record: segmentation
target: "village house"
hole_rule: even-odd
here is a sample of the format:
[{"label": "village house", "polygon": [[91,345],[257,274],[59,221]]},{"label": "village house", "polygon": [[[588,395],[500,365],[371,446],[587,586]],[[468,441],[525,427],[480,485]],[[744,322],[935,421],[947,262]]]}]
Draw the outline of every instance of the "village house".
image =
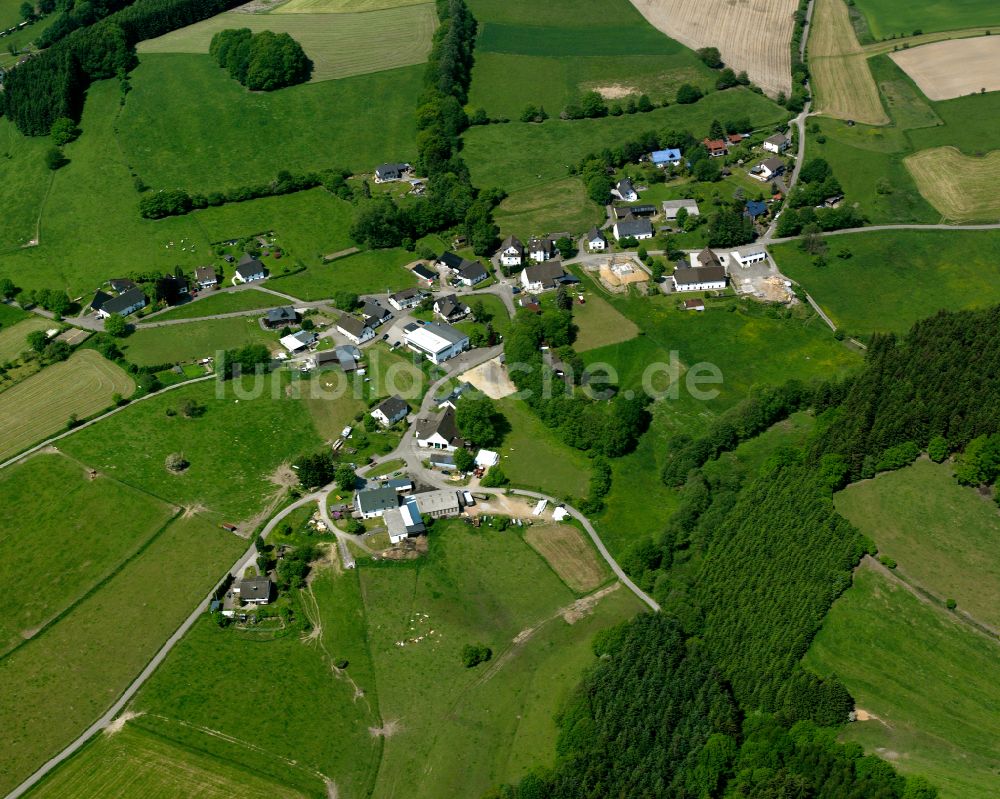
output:
[{"label": "village house", "polygon": [[530,240],[528,249],[530,258],[537,262],[542,262],[550,260],[554,258],[559,254],[554,239],[547,237],[541,238],[534,238]]},{"label": "village house", "polygon": [[743,211],[744,216],[756,221],[758,218],[767,214],[768,210],[767,204],[763,201],[750,200],[745,203],[744,212]]},{"label": "village house", "polygon": [[750,170],[750,175],[763,182],[767,182],[784,174],[786,168],[784,163],[780,158],[772,157],[758,164]]},{"label": "village house", "polygon": [[341,314],[336,323],[336,329],[355,345],[359,345],[373,338],[375,334],[371,327],[362,320],[347,314]]},{"label": "village house", "polygon": [[412,169],[410,164],[402,163],[386,163],[375,168],[374,175],[375,182],[379,184],[389,182],[393,182],[402,180],[411,173]]},{"label": "village house", "polygon": [[269,604],[272,593],[272,582],[265,576],[240,579],[232,589],[232,593],[237,596],[242,604],[263,605]]},{"label": "village house", "polygon": [[763,145],[763,149],[776,154],[780,154],[787,150],[792,141],[784,134],[779,133],[771,136],[764,140]]},{"label": "village house", "polygon": [[281,337],[280,342],[289,352],[293,354],[309,347],[316,342],[318,337],[313,331],[301,330],[291,334]]},{"label": "village house", "polygon": [[719,256],[707,247],[700,253],[691,259],[691,263],[684,261],[678,262],[674,273],[671,278],[674,290],[680,292],[684,291],[713,290],[724,289],[727,284],[727,271]]},{"label": "village house", "polygon": [[630,179],[624,178],[615,185],[611,190],[611,194],[621,200],[627,202],[633,202],[639,199],[639,196],[635,189],[633,184]]},{"label": "village house", "polygon": [[415,428],[415,436],[419,448],[441,450],[452,452],[466,445],[464,440],[460,437],[456,422],[455,409],[450,407],[445,409],[439,414],[418,419]]},{"label": "village house", "polygon": [[671,148],[652,152],[649,157],[651,162],[660,169],[679,164],[682,159],[681,149]]},{"label": "village house", "polygon": [[354,499],[354,506],[358,515],[365,519],[380,517],[388,510],[398,507],[399,501],[397,493],[394,489],[386,487],[362,490],[356,493]]},{"label": "village house", "polygon": [[593,252],[606,250],[608,245],[607,239],[602,232],[593,226],[586,236],[586,243],[589,250]]},{"label": "village house", "polygon": [[234,285],[244,283],[254,282],[265,279],[266,274],[266,270],[261,261],[246,253],[241,258],[234,273],[232,280]]},{"label": "village house", "polygon": [[614,223],[613,232],[616,240],[620,241],[624,239],[632,238],[638,240],[651,239],[654,233],[652,225],[649,219],[628,216]]},{"label": "village house", "polygon": [[416,288],[409,288],[402,291],[389,295],[388,300],[389,304],[396,310],[401,311],[415,307],[420,304],[427,295],[426,293]]},{"label": "village house", "polygon": [[555,288],[565,275],[561,260],[555,260],[531,265],[523,269],[520,276],[520,281],[525,292],[539,292]]},{"label": "village house", "polygon": [[470,287],[478,284],[486,280],[489,276],[484,266],[478,261],[471,261],[465,260],[455,272],[456,279],[463,285]]},{"label": "village house", "polygon": [[374,329],[389,320],[392,316],[390,311],[375,301],[371,300],[366,300],[363,304],[362,308],[360,312],[366,324],[370,327]]},{"label": "village house", "polygon": [[662,206],[664,217],[667,221],[675,221],[678,213],[683,207],[689,216],[700,216],[700,210],[696,200],[688,198],[688,199],[667,200],[662,202]]},{"label": "village house", "polygon": [[271,329],[281,328],[298,322],[298,314],[290,305],[281,307],[269,309],[265,315],[264,320],[264,325]]},{"label": "village house", "polygon": [[218,285],[218,278],[214,266],[200,266],[195,269],[195,280],[200,288],[205,289]]},{"label": "village house", "polygon": [[369,414],[383,426],[389,427],[405,418],[409,412],[409,405],[401,398],[396,394],[380,402]]},{"label": "village house", "polygon": [[[99,291],[91,305],[102,319],[115,314],[126,316],[145,307],[148,301],[142,290],[134,285],[116,297],[111,297]],[[98,300],[99,295],[103,295],[107,299]],[[97,306],[93,304],[100,302]]]},{"label": "village house", "polygon": [[437,518],[460,515],[462,508],[458,490],[453,490],[443,489],[414,494],[411,498],[417,506],[421,514],[433,518]]},{"label": "village house", "polygon": [[500,244],[499,259],[501,265],[507,267],[518,267],[523,265],[525,254],[525,249],[523,244],[520,240],[513,236],[509,236]]},{"label": "village house", "polygon": [[733,147],[741,145],[744,137],[740,134],[736,133],[731,133],[726,135],[726,142],[729,147]]},{"label": "village house", "polygon": [[424,325],[416,325],[404,327],[404,340],[407,346],[413,351],[421,353],[433,363],[439,364],[456,356],[469,348],[469,337],[455,328],[447,324],[431,322]]},{"label": "village house", "polygon": [[726,142],[721,139],[709,139],[707,138],[703,140],[703,144],[710,157],[721,157],[726,155],[728,150]]},{"label": "village house", "polygon": [[446,322],[454,322],[463,318],[469,314],[470,308],[466,305],[460,302],[454,294],[439,297],[434,303],[433,309],[436,316]]}]

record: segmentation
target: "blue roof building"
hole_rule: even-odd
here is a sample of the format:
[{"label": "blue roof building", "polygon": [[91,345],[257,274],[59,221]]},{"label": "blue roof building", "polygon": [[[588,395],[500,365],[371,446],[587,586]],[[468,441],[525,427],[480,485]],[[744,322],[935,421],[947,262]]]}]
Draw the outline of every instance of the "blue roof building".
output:
[{"label": "blue roof building", "polygon": [[747,201],[745,208],[745,215],[750,217],[752,220],[767,213],[767,204],[763,201],[752,201]]},{"label": "blue roof building", "polygon": [[681,160],[681,149],[667,149],[653,152],[650,157],[653,164],[657,166],[662,166],[668,164],[678,164]]}]

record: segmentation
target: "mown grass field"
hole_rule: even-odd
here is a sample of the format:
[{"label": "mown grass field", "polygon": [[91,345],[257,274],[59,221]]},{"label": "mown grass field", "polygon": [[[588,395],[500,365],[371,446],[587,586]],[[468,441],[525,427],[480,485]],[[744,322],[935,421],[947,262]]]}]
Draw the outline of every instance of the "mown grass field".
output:
[{"label": "mown grass field", "polygon": [[127,398],[135,389],[135,383],[120,367],[102,357],[95,350],[77,352],[68,360],[45,368],[40,372],[0,393],[0,458],[9,457],[27,448],[34,443],[63,430],[72,414],[82,419],[110,407],[116,394]]},{"label": "mown grass field", "polygon": [[923,150],[907,157],[904,161],[922,195],[949,221],[959,222],[994,221],[1000,216],[1000,201],[995,190],[1000,174],[1000,150],[995,150],[980,158],[966,156],[953,147],[942,147]]},{"label": "mown grass field", "polygon": [[42,454],[0,472],[0,494],[4,511],[0,518],[0,572],[8,586],[9,607],[0,624],[0,655],[37,632],[40,628],[109,576],[123,561],[132,556],[172,517],[172,511],[164,502],[103,476],[91,480],[82,466],[59,454]]},{"label": "mown grass field", "polygon": [[[200,506],[220,516],[217,521],[237,522],[255,515],[270,502],[281,489],[270,480],[280,465],[319,448],[321,443],[311,423],[308,412],[298,400],[284,398],[284,386],[278,374],[257,382],[248,376],[240,385],[203,381],[136,404],[118,414],[61,442],[61,450],[116,479],[186,507]],[[181,474],[172,474],[163,466],[167,455],[181,451],[191,466]],[[205,407],[203,415],[188,419],[179,410],[188,399]],[[167,416],[167,409],[178,411],[174,416]]]},{"label": "mown grass field", "polygon": [[[531,768],[550,764],[556,731],[553,717],[586,666],[594,661],[588,645],[594,632],[638,612],[638,600],[621,588],[597,603],[595,610],[569,626],[557,612],[574,601],[574,595],[518,535],[486,529],[475,530],[459,522],[438,522],[432,528],[430,557],[416,563],[360,570],[368,620],[368,631],[383,722],[398,720],[398,732],[387,739],[374,795],[384,797],[478,796],[499,782],[515,780]],[[480,642],[494,650],[491,662],[465,670],[459,654],[465,644]],[[514,637],[531,628],[535,632],[516,645]]]},{"label": "mown grass field", "polygon": [[1000,626],[1000,516],[995,505],[971,489],[957,485],[950,466],[921,459],[905,469],[880,475],[874,479],[853,484],[835,497],[837,510],[877,544],[880,552],[896,559],[901,571],[917,584],[942,599],[954,598],[962,610],[990,626]]},{"label": "mown grass field", "polygon": [[848,725],[842,737],[862,744],[868,752],[887,758],[903,774],[922,774],[939,788],[942,799],[987,799],[1000,793],[1000,778],[995,767],[1000,754],[1000,671],[997,666],[997,644],[956,621],[948,612],[921,602],[896,581],[863,567],[855,575],[854,586],[835,602],[805,659],[806,665],[821,674],[836,673],[850,691],[859,706],[880,719]]},{"label": "mown grass field", "polygon": [[427,0],[290,0],[270,11],[274,14],[309,13],[334,13],[376,11],[404,6],[425,4]]},{"label": "mown grass field", "polygon": [[192,321],[188,323],[158,327],[140,327],[124,341],[123,349],[128,360],[141,366],[179,363],[207,357],[215,357],[218,351],[240,347],[249,343],[260,343],[277,350],[278,333],[263,330],[257,317],[233,317],[224,319]]},{"label": "mown grass field", "polygon": [[311,83],[389,70],[424,63],[429,52],[437,18],[433,3],[419,5],[406,5],[361,13],[341,13],[334,17],[324,13],[303,11],[299,13],[253,14],[226,12],[139,44],[138,53],[184,53],[207,54],[212,36],[223,29],[248,28],[255,32],[265,30],[292,35],[314,64]]},{"label": "mown grass field", "polygon": [[598,555],[582,532],[572,525],[559,524],[555,525],[539,525],[535,524],[526,530],[524,536],[526,542],[542,556],[557,575],[570,589],[579,594],[584,594],[594,590],[612,576],[607,564]]},{"label": "mown grass field", "polygon": [[[498,408],[511,425],[511,431],[506,435],[500,448],[501,468],[514,485],[543,492],[559,498],[567,497],[576,498],[586,496],[590,472],[590,463],[586,455],[563,444],[555,436],[522,401],[507,398],[496,402]],[[540,462],[546,464],[545,469],[539,469]]]},{"label": "mown grass field", "polygon": [[4,163],[4,179],[0,184],[0,207],[4,207],[4,223],[0,228],[0,251],[23,246],[35,237],[40,206],[52,180],[52,175],[45,165],[44,158],[48,143],[45,139],[38,137],[25,137],[19,134],[15,126],[5,118],[0,118],[0,163]]},{"label": "mown grass field", "polygon": [[[852,334],[867,336],[874,331],[904,332],[916,321],[943,309],[954,310],[987,306],[1000,301],[1000,235],[992,231],[929,231],[904,230],[841,235],[829,238],[830,254],[827,267],[815,267],[813,260],[793,243],[773,246],[771,251],[781,271],[804,286],[839,327]],[[846,261],[835,256],[843,247],[853,255]],[[903,258],[887,258],[886,253],[905,253]]]},{"label": "mown grass field", "polygon": [[496,222],[504,233],[511,233],[526,241],[533,235],[542,235],[551,231],[564,230],[583,233],[592,226],[601,224],[605,217],[603,210],[588,198],[581,180],[573,176],[544,185],[513,192],[499,205],[494,215]]},{"label": "mown grass field", "polygon": [[170,309],[151,318],[151,322],[198,318],[218,314],[269,308],[288,305],[288,301],[272,294],[254,289],[247,289],[243,291],[219,293],[204,292],[203,296],[192,302]]},{"label": "mown grass field", "polygon": [[399,249],[365,251],[324,264],[310,265],[305,271],[270,281],[273,289],[308,301],[328,298],[338,291],[347,291],[360,294],[369,293],[392,292],[415,285],[416,280],[412,273],[401,267],[418,259],[414,253]]},{"label": "mown grass field", "polygon": [[1000,25],[1000,9],[991,0],[961,0],[945,3],[938,0],[917,0],[907,3],[900,3],[893,0],[857,0],[857,6],[863,14],[875,38],[884,38],[891,35],[908,36],[916,30],[931,31],[953,30],[979,26]]},{"label": "mown grass field", "polygon": [[[131,724],[181,745],[177,759],[184,763],[186,753],[225,761],[229,767],[283,784],[285,791],[296,790],[310,796],[325,795],[324,776],[336,784],[342,797],[367,796],[383,745],[368,729],[379,726],[379,698],[366,645],[366,618],[357,571],[337,576],[326,567],[313,579],[311,588],[296,605],[295,613],[309,616],[317,633],[304,639],[298,627],[289,635],[272,636],[253,631],[221,630],[207,616],[193,628],[135,700],[136,709],[145,714]],[[345,673],[338,673],[332,665],[344,658],[349,662]],[[355,698],[354,683],[365,693]]]},{"label": "mown grass field", "polygon": [[[118,122],[118,140],[131,166],[154,189],[179,186],[194,191],[215,191],[271,180],[282,168],[297,173],[341,165],[357,173],[371,172],[380,162],[412,160],[415,156],[414,98],[421,91],[423,67],[412,66],[337,80],[297,86],[266,94],[248,92],[204,54],[142,54],[140,66],[131,73],[132,88]],[[270,16],[239,15],[241,21],[255,19],[270,20]],[[379,97],[379,113],[371,113],[372,97]],[[330,26],[339,18],[325,16]]]},{"label": "mown grass field", "polygon": [[[223,572],[247,546],[246,541],[219,529],[217,525],[195,515],[172,522],[145,550],[142,556],[131,561],[43,634],[0,660],[0,673],[6,701],[0,705],[0,721],[5,731],[5,744],[0,759],[0,790],[9,791],[81,732],[109,707],[202,597],[207,594]],[[71,515],[75,509],[65,504],[63,512]]]},{"label": "mown grass field", "polygon": [[673,105],[647,113],[598,119],[566,121],[552,118],[541,124],[515,123],[474,127],[466,132],[464,156],[471,169],[474,182],[482,186],[500,186],[511,192],[521,189],[533,188],[565,178],[569,166],[576,163],[587,154],[618,145],[648,130],[687,129],[700,136],[705,135],[712,120],[748,117],[757,128],[774,125],[788,118],[787,111],[766,98],[743,89],[712,93],[693,105]]},{"label": "mown grass field", "polygon": [[103,799],[110,796],[150,799],[169,799],[182,796],[203,799],[229,799],[236,795],[250,799],[306,799],[306,794],[288,788],[252,772],[235,768],[225,761],[174,744],[167,739],[127,724],[124,729],[113,734],[102,734],[28,795],[35,799]]},{"label": "mown grass field", "polygon": [[53,327],[58,327],[58,323],[36,316],[17,322],[11,326],[0,329],[0,362],[4,362],[18,357],[26,351],[30,350],[26,340],[29,333],[40,330],[44,331]]},{"label": "mown grass field", "polygon": [[639,332],[638,326],[609,303],[596,291],[586,292],[584,305],[574,301],[572,309],[574,323],[578,326],[578,331],[574,346],[577,351],[581,352],[627,341],[637,336]]}]

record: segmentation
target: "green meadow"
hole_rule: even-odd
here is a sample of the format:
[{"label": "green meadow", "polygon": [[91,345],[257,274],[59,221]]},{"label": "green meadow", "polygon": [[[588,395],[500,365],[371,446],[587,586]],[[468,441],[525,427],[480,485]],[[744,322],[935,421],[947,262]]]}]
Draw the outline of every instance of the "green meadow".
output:
[{"label": "green meadow", "polygon": [[[795,242],[772,246],[771,251],[781,271],[801,284],[823,308],[836,324],[852,335],[867,336],[876,331],[905,332],[915,322],[942,309],[955,310],[987,306],[1000,301],[1000,234],[994,231],[939,231],[900,230],[832,236],[826,239],[829,250],[826,266],[815,266],[813,257],[803,252]],[[843,250],[851,254],[845,259],[836,256]]]},{"label": "green meadow", "polygon": [[500,205],[493,215],[504,234],[513,233],[524,241],[535,235],[541,235],[556,230],[584,231],[593,226],[602,224],[606,217],[603,209],[587,197],[582,181],[575,177],[568,177],[561,180],[556,180],[541,187],[514,191]]},{"label": "green meadow", "polygon": [[328,298],[338,291],[347,291],[360,294],[395,291],[415,285],[416,281],[411,272],[402,267],[418,259],[415,254],[401,249],[363,251],[328,263],[310,265],[306,270],[270,281],[270,288],[308,301]]},{"label": "green meadow", "polygon": [[36,237],[39,211],[43,200],[53,180],[52,173],[45,167],[44,155],[48,147],[47,139],[22,136],[13,124],[4,118],[0,118],[0,162],[3,166],[4,181],[0,181],[0,204],[4,209],[4,222],[0,229],[0,252],[24,246]]},{"label": "green meadow", "polygon": [[278,333],[263,330],[257,317],[249,316],[210,320],[192,321],[188,323],[158,327],[140,327],[123,341],[123,349],[128,360],[141,366],[182,363],[208,357],[214,357],[219,350],[234,349],[250,343],[260,343],[277,350]]},{"label": "green meadow", "polygon": [[861,744],[868,752],[882,756],[903,773],[923,775],[939,788],[942,799],[986,799],[1000,793],[1000,778],[996,766],[1000,754],[1000,670],[997,666],[997,642],[956,621],[947,611],[921,601],[897,581],[866,567],[855,572],[854,585],[833,604],[805,659],[805,665],[823,675],[835,673],[849,689],[858,706],[876,718],[849,725],[842,734],[844,739]]},{"label": "green meadow", "polygon": [[1000,8],[989,0],[952,0],[946,3],[939,0],[914,0],[903,4],[895,0],[856,0],[857,7],[863,14],[874,37],[878,40],[892,35],[908,36],[918,29],[924,32],[952,30],[989,25],[1000,25]]},{"label": "green meadow", "polygon": [[[151,317],[150,322],[157,322],[182,319],[194,319],[211,315],[270,308],[278,306],[287,305],[288,301],[269,293],[252,289],[246,289],[239,292],[209,293],[194,301],[176,307]],[[177,329],[176,333],[183,334],[187,326]]]},{"label": "green meadow", "polygon": [[971,488],[958,485],[950,466],[920,459],[911,466],[851,485],[835,497],[837,510],[877,544],[880,552],[894,559],[905,576],[943,601],[954,597],[960,609],[991,626],[1000,626],[1000,515],[994,503],[987,501]]}]

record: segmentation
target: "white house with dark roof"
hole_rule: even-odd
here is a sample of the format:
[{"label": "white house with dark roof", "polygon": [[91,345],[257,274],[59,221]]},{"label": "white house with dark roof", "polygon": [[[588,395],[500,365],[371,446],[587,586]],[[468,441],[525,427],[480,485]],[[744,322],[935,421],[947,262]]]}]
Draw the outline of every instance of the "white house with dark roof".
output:
[{"label": "white house with dark roof", "polygon": [[499,257],[501,266],[512,267],[522,266],[525,256],[525,248],[522,242],[514,236],[509,236],[500,244]]},{"label": "white house with dark roof", "polygon": [[400,181],[407,177],[412,171],[411,165],[406,163],[386,163],[375,168],[374,177],[376,183],[382,183]]},{"label": "white house with dark roof", "polygon": [[434,303],[433,309],[436,316],[446,322],[454,322],[463,318],[469,314],[470,308],[466,305],[460,302],[454,294],[450,294],[438,298]]},{"label": "white house with dark roof", "polygon": [[469,337],[455,328],[447,324],[432,322],[423,325],[415,325],[412,329],[404,330],[404,341],[409,349],[422,354],[433,363],[440,364],[458,355],[469,348]]},{"label": "white house with dark roof", "polygon": [[415,307],[420,304],[427,295],[426,293],[416,288],[409,288],[389,295],[388,300],[389,304],[396,310],[401,311]]},{"label": "white house with dark roof", "polygon": [[366,300],[363,304],[361,311],[361,315],[368,326],[374,329],[390,319],[391,319],[391,312],[376,302],[371,300]]},{"label": "white house with dark roof", "polygon": [[613,227],[613,232],[616,240],[621,241],[622,239],[633,238],[637,240],[651,239],[653,236],[653,228],[652,224],[648,218],[639,218],[631,216],[628,216],[616,222]]},{"label": "white house with dark roof", "polygon": [[782,175],[786,170],[785,164],[779,157],[772,157],[754,166],[750,171],[750,176],[755,178],[763,182],[767,182]]},{"label": "white house with dark roof", "polygon": [[558,256],[558,249],[553,239],[549,237],[542,238],[534,238],[530,240],[528,248],[529,257],[536,262],[542,262],[550,260]]},{"label": "white house with dark roof", "polygon": [[525,292],[539,292],[555,288],[566,274],[560,260],[554,260],[528,266],[521,271],[520,282]]},{"label": "white house with dark roof", "polygon": [[727,256],[720,256],[707,247],[698,254],[691,253],[690,263],[684,262],[679,262],[671,279],[675,292],[717,290],[724,289],[728,282],[728,272],[723,260]]},{"label": "white house with dark roof", "polygon": [[336,323],[336,329],[356,346],[372,339],[375,335],[374,330],[362,320],[347,314],[341,314]]},{"label": "white house with dark roof", "polygon": [[[99,300],[97,296],[90,307],[94,307],[100,317],[105,319],[113,314],[118,314],[122,316],[126,316],[146,306],[147,299],[141,288],[133,287],[114,297],[108,297],[99,303],[99,308],[93,305]],[[98,296],[104,293],[98,292]]]},{"label": "white house with dark roof", "polygon": [[380,517],[388,510],[398,507],[399,503],[398,493],[392,488],[386,487],[358,491],[355,495],[354,504],[356,512],[363,518],[368,519]]},{"label": "white house with dark roof", "polygon": [[414,432],[419,448],[441,450],[452,452],[466,444],[458,432],[454,408],[448,407],[439,414],[418,419]]},{"label": "white house with dark roof", "polygon": [[605,251],[608,245],[607,239],[601,231],[594,226],[588,233],[586,237],[586,242],[587,246],[590,251]]},{"label": "white house with dark roof", "polygon": [[478,261],[471,261],[465,260],[462,264],[454,273],[459,282],[466,286],[470,287],[478,284],[484,281],[489,277],[488,273],[483,264]]},{"label": "white house with dark roof", "polygon": [[777,133],[764,140],[763,144],[763,148],[767,151],[777,154],[783,153],[791,145],[791,140],[785,134]]},{"label": "white house with dark roof", "polygon": [[406,418],[409,412],[409,405],[401,398],[396,394],[380,402],[369,414],[385,427],[389,427],[398,422]]},{"label": "white house with dark roof", "polygon": [[615,185],[611,190],[611,194],[621,200],[627,202],[633,202],[639,199],[639,195],[636,191],[632,182],[629,178],[624,178]]},{"label": "white house with dark roof", "polygon": [[201,289],[209,288],[218,284],[218,277],[215,268],[211,265],[207,266],[200,266],[195,269],[195,280]]},{"label": "white house with dark roof", "polygon": [[272,582],[266,577],[248,577],[240,580],[233,586],[232,593],[237,596],[242,604],[265,605],[269,604],[272,592]]},{"label": "white house with dark roof", "polygon": [[235,270],[232,280],[234,285],[262,280],[266,277],[266,270],[261,261],[248,254],[244,254],[241,258]]}]

